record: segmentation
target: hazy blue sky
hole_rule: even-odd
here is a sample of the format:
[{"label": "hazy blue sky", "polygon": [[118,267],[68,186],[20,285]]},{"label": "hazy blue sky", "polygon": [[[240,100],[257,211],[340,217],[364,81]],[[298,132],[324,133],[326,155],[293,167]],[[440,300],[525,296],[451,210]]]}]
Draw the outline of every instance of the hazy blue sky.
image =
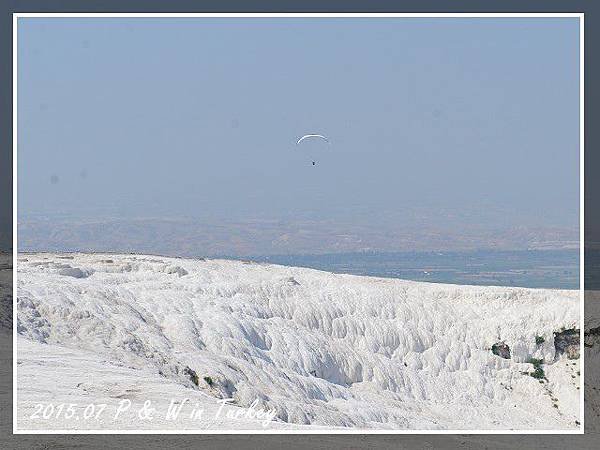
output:
[{"label": "hazy blue sky", "polygon": [[[480,208],[503,211],[512,224],[577,226],[579,212],[578,19],[19,19],[18,133],[19,214],[62,213],[100,217],[104,215],[226,217],[248,219],[256,217],[289,218],[308,213],[334,220],[364,210],[374,215],[409,212],[418,207],[476,211]],[[313,166],[309,148],[295,148],[296,138],[311,131],[329,135],[332,145],[317,150],[317,166]]]}]

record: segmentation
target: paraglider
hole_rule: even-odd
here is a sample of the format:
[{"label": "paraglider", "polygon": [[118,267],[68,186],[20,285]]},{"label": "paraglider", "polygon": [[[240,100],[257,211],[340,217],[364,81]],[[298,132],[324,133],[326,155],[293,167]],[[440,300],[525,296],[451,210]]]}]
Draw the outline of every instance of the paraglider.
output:
[{"label": "paraglider", "polygon": [[[306,134],[301,137],[297,140],[296,145],[300,144],[304,141],[310,139],[321,140],[328,144],[330,144],[330,142],[328,138],[323,135],[319,134]],[[312,165],[314,166],[316,165],[316,161],[312,159]]]}]

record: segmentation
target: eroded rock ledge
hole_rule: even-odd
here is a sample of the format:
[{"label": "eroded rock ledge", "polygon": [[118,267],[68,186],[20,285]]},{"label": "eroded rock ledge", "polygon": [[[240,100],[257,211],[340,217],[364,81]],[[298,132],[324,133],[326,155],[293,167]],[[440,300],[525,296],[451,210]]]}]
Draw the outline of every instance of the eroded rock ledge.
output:
[{"label": "eroded rock ledge", "polygon": [[[555,354],[556,358],[560,357],[563,353],[566,355],[568,359],[578,359],[580,356],[580,329],[568,329],[553,333],[554,337]],[[505,359],[511,359],[511,351],[509,346],[503,340],[492,345],[491,350],[493,354]],[[535,341],[538,345],[544,342],[538,336]],[[587,336],[592,333],[586,333],[586,338]],[[541,342],[537,342],[539,338]]]},{"label": "eroded rock ledge", "polygon": [[569,329],[563,331],[554,333],[554,343],[557,357],[565,353],[569,359],[578,359],[580,356],[580,329]]}]

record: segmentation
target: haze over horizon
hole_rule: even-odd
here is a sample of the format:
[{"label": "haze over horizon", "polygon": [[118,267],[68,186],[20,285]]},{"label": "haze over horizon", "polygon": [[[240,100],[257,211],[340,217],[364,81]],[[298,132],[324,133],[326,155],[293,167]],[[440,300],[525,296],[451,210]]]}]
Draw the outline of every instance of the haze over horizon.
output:
[{"label": "haze over horizon", "polygon": [[[238,254],[383,249],[395,250],[488,247],[493,248],[560,248],[577,246],[579,222],[579,26],[577,18],[525,19],[100,19],[20,18],[18,42],[18,174],[20,247],[36,250],[99,246],[150,248],[159,244],[178,248],[192,245],[203,251]],[[294,145],[299,135],[319,131],[331,138],[331,145],[322,150],[314,167],[307,150]]]}]

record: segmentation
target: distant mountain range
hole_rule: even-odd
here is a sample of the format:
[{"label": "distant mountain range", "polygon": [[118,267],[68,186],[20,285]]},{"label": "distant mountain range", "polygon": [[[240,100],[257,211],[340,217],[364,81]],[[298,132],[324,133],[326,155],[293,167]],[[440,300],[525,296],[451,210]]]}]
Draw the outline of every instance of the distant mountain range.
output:
[{"label": "distant mountain range", "polygon": [[181,218],[130,218],[86,219],[65,217],[61,218],[38,217],[21,219],[18,225],[19,251],[109,251],[154,253],[181,256],[217,256],[226,255],[240,257],[253,255],[294,254],[314,254],[365,251],[446,251],[485,249],[510,250],[537,249],[570,249],[579,247],[579,231],[571,228],[526,226],[520,227],[500,226],[496,228],[479,226],[431,225],[425,223],[401,225],[389,222],[374,226],[365,221],[337,220],[254,220],[222,221]]}]

